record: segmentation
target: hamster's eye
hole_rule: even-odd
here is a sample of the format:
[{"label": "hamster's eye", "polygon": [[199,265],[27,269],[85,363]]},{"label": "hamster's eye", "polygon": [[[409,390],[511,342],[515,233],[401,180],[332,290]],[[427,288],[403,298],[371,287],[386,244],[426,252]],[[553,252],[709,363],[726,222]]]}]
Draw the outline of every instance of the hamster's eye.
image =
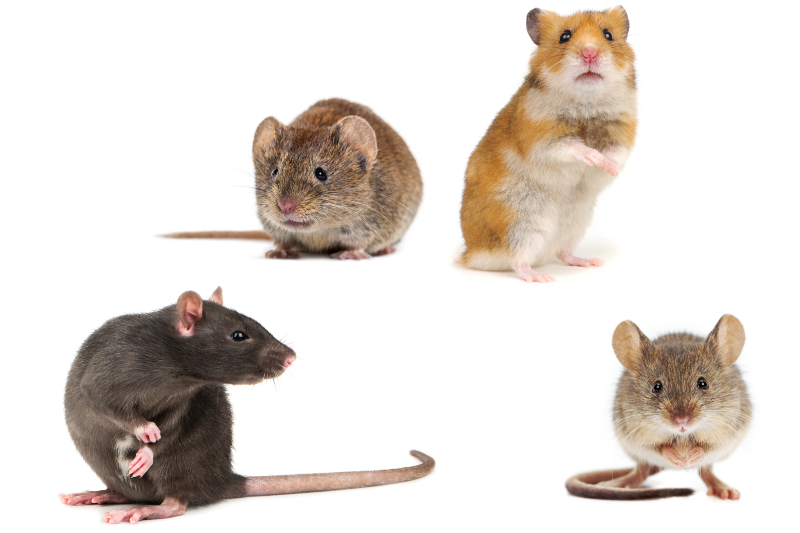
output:
[{"label": "hamster's eye", "polygon": [[317,179],[321,181],[325,181],[329,178],[328,177],[326,173],[321,167],[317,167],[314,172],[314,174]]},{"label": "hamster's eye", "polygon": [[276,166],[276,168],[272,170],[271,175],[272,178],[275,178],[277,176],[278,172],[278,168]]},{"label": "hamster's eye", "polygon": [[609,41],[611,41],[613,40],[613,36],[612,35],[607,29],[603,29],[603,34],[605,38]]},{"label": "hamster's eye", "polygon": [[231,338],[235,341],[243,341],[250,338],[243,332],[241,331],[236,330],[238,331],[233,332],[231,336]]},{"label": "hamster's eye", "polygon": [[561,44],[565,43],[571,39],[572,33],[570,30],[567,30],[562,33],[560,37],[559,44]]},{"label": "hamster's eye", "polygon": [[710,387],[709,386],[707,382],[703,377],[699,378],[697,382],[698,387],[702,390],[706,390]]},{"label": "hamster's eye", "polygon": [[662,383],[660,381],[656,381],[653,387],[652,391],[655,393],[660,393],[663,389]]}]

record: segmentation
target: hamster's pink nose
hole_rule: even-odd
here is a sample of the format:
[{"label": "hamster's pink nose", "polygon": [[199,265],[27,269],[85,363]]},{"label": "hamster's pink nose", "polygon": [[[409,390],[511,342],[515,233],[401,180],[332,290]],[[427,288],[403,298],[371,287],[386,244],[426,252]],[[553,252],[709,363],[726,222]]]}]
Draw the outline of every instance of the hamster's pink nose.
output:
[{"label": "hamster's pink nose", "polygon": [[279,207],[280,211],[284,214],[291,214],[295,211],[296,207],[296,203],[291,200],[287,198],[284,198],[279,201]]},{"label": "hamster's pink nose", "polygon": [[293,353],[289,355],[285,359],[284,363],[284,367],[288,367],[291,366],[296,359],[296,355]]},{"label": "hamster's pink nose", "polygon": [[682,414],[674,416],[674,420],[677,425],[683,425],[689,422],[691,418],[690,415],[686,414]]},{"label": "hamster's pink nose", "polygon": [[596,61],[597,57],[597,49],[592,45],[586,45],[583,50],[582,55],[585,62],[591,62]]}]

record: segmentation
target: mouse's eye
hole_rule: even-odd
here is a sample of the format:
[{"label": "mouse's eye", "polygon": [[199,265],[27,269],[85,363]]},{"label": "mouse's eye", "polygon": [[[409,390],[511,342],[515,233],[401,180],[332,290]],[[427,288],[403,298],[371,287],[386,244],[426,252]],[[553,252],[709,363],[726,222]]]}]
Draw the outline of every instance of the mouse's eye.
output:
[{"label": "mouse's eye", "polygon": [[660,393],[663,389],[662,383],[660,381],[656,381],[654,385],[653,386],[652,391],[655,393]]},{"label": "mouse's eye", "polygon": [[570,30],[566,30],[561,34],[559,42],[561,44],[565,43],[571,39],[572,33]]},{"label": "mouse's eye", "polygon": [[708,382],[702,377],[698,379],[697,383],[698,387],[702,390],[707,390],[709,387]]},{"label": "mouse's eye", "polygon": [[314,172],[314,174],[317,179],[321,181],[325,181],[329,178],[328,177],[326,173],[321,167],[317,167]]},{"label": "mouse's eye", "polygon": [[607,29],[603,29],[603,34],[605,38],[609,41],[611,41],[613,40],[613,36],[612,35]]},{"label": "mouse's eye", "polygon": [[236,330],[238,331],[233,332],[231,336],[231,338],[235,341],[243,341],[250,338],[243,332],[241,331]]},{"label": "mouse's eye", "polygon": [[271,177],[274,178],[277,176],[278,172],[278,168],[277,167],[273,169],[271,173]]}]

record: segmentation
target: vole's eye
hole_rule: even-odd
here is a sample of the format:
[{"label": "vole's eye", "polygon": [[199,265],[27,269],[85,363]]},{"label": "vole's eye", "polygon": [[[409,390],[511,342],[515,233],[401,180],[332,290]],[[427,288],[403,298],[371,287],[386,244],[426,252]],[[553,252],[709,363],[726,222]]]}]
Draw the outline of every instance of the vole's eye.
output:
[{"label": "vole's eye", "polygon": [[321,167],[317,167],[314,172],[315,177],[319,180],[322,181],[326,181],[328,177],[326,173]]},{"label": "vole's eye", "polygon": [[697,382],[698,387],[702,390],[706,390],[710,387],[709,386],[707,382],[703,377],[699,378]]},{"label": "vole's eye", "polygon": [[652,391],[655,393],[660,393],[663,389],[662,383],[660,381],[656,381],[653,387]]},{"label": "vole's eye", "polygon": [[278,172],[278,168],[276,166],[276,168],[272,170],[271,175],[272,178],[275,178],[277,176]]},{"label": "vole's eye", "polygon": [[613,40],[613,36],[612,35],[607,29],[603,29],[603,34],[605,38],[609,41],[611,41]]},{"label": "vole's eye", "polygon": [[561,34],[559,42],[561,44],[565,43],[571,39],[572,33],[570,30],[566,30]]},{"label": "vole's eye", "polygon": [[249,338],[244,332],[240,331],[236,330],[238,331],[233,332],[231,336],[231,338],[235,341],[243,341]]}]

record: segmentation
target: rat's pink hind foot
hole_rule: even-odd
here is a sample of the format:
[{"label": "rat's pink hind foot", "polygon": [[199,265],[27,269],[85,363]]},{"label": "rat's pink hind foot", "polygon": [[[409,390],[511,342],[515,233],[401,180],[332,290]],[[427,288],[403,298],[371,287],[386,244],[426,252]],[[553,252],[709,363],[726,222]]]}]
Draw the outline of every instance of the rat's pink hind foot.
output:
[{"label": "rat's pink hind foot", "polygon": [[135,457],[129,464],[128,473],[132,475],[132,477],[142,477],[149,469],[153,463],[153,453],[151,448],[147,446],[144,446],[139,449]]},{"label": "rat's pink hind foot", "polygon": [[87,491],[82,493],[70,494],[67,495],[63,494],[59,495],[62,503],[76,506],[80,505],[103,504],[108,503],[112,504],[121,503],[130,503],[129,499],[115,492],[106,490],[100,491]]},{"label": "rat's pink hind foot", "polygon": [[371,255],[377,256],[384,255],[388,255],[396,252],[396,248],[392,246],[389,246],[376,252]]},{"label": "rat's pink hind foot", "polygon": [[343,260],[348,259],[357,260],[368,259],[372,256],[366,253],[362,248],[357,250],[348,250],[337,252],[331,255],[331,258]]},{"label": "rat's pink hind foot", "polygon": [[132,524],[136,524],[139,520],[148,519],[161,519],[174,517],[183,515],[188,504],[183,504],[174,498],[165,498],[161,505],[137,507],[112,511],[105,513],[104,518],[105,522],[111,524],[116,524],[124,521],[128,521]]},{"label": "rat's pink hind foot", "polygon": [[587,259],[574,256],[571,252],[564,251],[557,254],[558,258],[570,266],[589,267],[598,267],[603,265],[605,263],[601,259],[595,258],[591,258]]},{"label": "rat's pink hind foot", "polygon": [[531,269],[530,265],[526,262],[515,262],[512,266],[522,280],[529,283],[532,282],[538,282],[542,283],[555,282],[555,278],[549,275],[539,273]]},{"label": "rat's pink hind foot", "polygon": [[276,250],[271,250],[265,253],[265,258],[280,259],[298,259],[300,255],[299,252],[290,250],[282,249],[274,249]]},{"label": "rat's pink hind foot", "polygon": [[712,472],[710,466],[708,467],[701,467],[700,471],[700,475],[708,488],[707,495],[712,496],[716,496],[724,500],[728,499],[732,500],[736,500],[740,499],[741,495],[740,491],[729,486],[717,478]]}]

